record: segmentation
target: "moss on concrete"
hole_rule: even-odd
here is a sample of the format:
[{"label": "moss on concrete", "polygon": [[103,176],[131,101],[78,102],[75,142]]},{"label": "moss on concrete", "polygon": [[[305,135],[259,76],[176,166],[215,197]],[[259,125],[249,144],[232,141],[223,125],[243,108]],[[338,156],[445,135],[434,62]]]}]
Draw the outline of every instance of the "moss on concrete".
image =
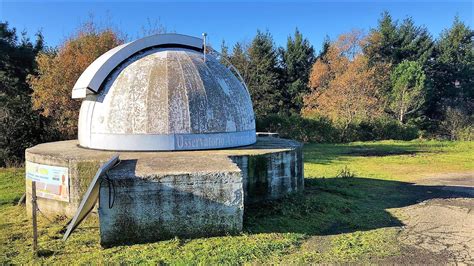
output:
[{"label": "moss on concrete", "polygon": [[73,181],[75,184],[75,188],[76,186],[78,194],[81,198],[86,191],[89,185],[96,173],[100,166],[100,162],[96,161],[83,161],[77,163],[77,178]]},{"label": "moss on concrete", "polygon": [[248,182],[247,184],[249,197],[261,197],[265,196],[269,192],[268,175],[268,160],[267,156],[263,155],[258,155],[254,156],[248,156]]}]

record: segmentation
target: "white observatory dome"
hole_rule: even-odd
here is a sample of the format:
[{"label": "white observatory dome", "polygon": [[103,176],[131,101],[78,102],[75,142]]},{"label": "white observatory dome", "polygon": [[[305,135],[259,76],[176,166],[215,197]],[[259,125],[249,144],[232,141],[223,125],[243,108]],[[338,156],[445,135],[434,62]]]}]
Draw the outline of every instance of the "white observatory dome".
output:
[{"label": "white observatory dome", "polygon": [[102,55],[87,68],[77,82],[73,90],[73,98],[84,98],[81,107],[79,121],[79,145],[91,149],[134,151],[214,149],[249,145],[255,143],[256,139],[254,114],[249,93],[237,72],[237,76],[213,55],[209,54],[204,55],[202,39],[178,34],[165,34],[152,36],[119,46]]}]

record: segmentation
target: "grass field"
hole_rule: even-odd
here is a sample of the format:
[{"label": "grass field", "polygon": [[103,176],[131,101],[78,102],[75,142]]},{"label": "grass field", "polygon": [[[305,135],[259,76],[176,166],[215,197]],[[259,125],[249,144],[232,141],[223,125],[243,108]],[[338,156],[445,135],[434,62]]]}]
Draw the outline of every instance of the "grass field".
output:
[{"label": "grass field", "polygon": [[125,246],[104,249],[99,246],[97,219],[90,218],[83,223],[66,243],[62,242],[62,228],[66,221],[62,220],[49,221],[40,217],[39,257],[33,258],[31,251],[31,228],[24,206],[14,206],[24,190],[24,173],[22,169],[0,169],[0,264],[17,263],[74,263],[141,262],[175,264],[222,263],[228,264],[247,263],[357,262],[371,261],[397,255],[400,251],[396,238],[401,223],[390,210],[396,208],[413,204],[418,201],[430,198],[430,194],[425,193],[409,183],[424,178],[436,177],[441,174],[474,171],[474,143],[468,142],[413,141],[409,142],[383,141],[379,142],[365,142],[335,145],[315,144],[306,145],[304,150],[305,168],[305,191],[278,201],[252,206],[246,210],[243,233],[239,235],[196,239],[175,239],[148,244]]}]

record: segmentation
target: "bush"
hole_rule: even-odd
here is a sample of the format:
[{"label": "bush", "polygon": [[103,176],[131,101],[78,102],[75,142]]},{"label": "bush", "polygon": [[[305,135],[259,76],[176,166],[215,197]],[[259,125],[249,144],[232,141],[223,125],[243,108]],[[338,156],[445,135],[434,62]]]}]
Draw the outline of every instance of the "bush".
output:
[{"label": "bush", "polygon": [[461,108],[457,108],[447,107],[445,114],[445,119],[441,123],[441,131],[442,135],[443,135],[451,140],[461,140],[470,141],[473,139],[474,131],[474,116],[469,114]]},{"label": "bush", "polygon": [[411,140],[415,139],[419,137],[419,131],[417,127],[413,125],[403,124],[400,123],[396,120],[388,118],[383,118],[370,122],[363,122],[356,126],[357,131],[355,140],[365,141],[374,140],[384,140],[388,139],[399,140]]},{"label": "bush", "polygon": [[0,105],[4,106],[0,110],[0,167],[11,166],[21,164],[24,160],[25,149],[42,142],[54,139],[55,135],[53,131],[48,131],[49,121],[31,109],[31,105],[28,97],[22,97],[18,96],[9,98],[0,96]]},{"label": "bush", "polygon": [[334,127],[329,120],[322,118],[308,119],[296,115],[288,116],[277,115],[275,114],[257,118],[257,131],[270,132],[277,132],[281,137],[294,139],[303,142],[333,143],[337,142],[340,134],[338,129]]},{"label": "bush", "polygon": [[356,124],[350,124],[343,136],[343,130],[329,120],[321,117],[311,118],[305,118],[295,115],[291,116],[273,115],[263,117],[257,118],[257,131],[272,132],[277,132],[281,137],[293,139],[303,142],[332,143],[343,142],[381,140],[389,139],[400,140],[411,140],[419,137],[419,130],[414,125],[404,125],[393,119],[386,118],[380,119],[370,122],[364,122]]}]

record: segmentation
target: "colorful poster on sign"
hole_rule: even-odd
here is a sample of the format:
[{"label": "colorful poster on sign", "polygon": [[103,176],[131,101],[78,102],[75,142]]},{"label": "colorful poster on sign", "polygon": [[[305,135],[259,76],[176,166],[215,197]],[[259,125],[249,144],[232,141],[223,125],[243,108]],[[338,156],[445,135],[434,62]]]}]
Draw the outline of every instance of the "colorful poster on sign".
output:
[{"label": "colorful poster on sign", "polygon": [[69,187],[68,168],[64,167],[53,166],[34,163],[26,161],[26,181],[27,191],[31,191],[31,187],[32,181],[36,181],[37,195],[39,197],[69,202]]}]

